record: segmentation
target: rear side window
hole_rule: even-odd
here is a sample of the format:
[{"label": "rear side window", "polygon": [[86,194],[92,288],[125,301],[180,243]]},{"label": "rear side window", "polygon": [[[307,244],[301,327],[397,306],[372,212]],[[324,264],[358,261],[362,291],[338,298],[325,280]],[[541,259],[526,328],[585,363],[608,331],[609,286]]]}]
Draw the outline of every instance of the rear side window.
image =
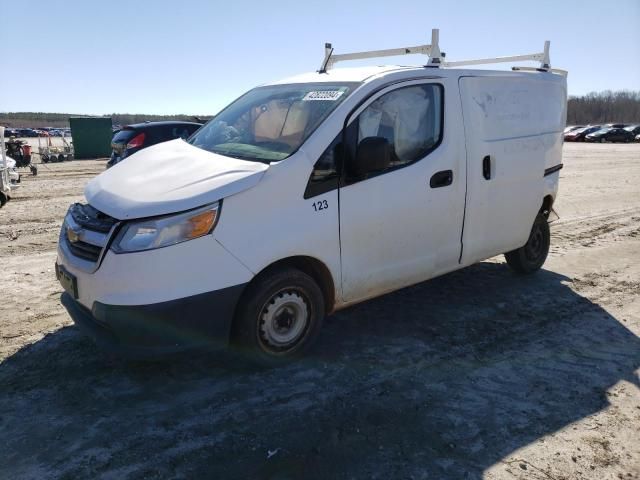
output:
[{"label": "rear side window", "polygon": [[364,139],[370,137],[382,137],[387,139],[392,148],[389,169],[414,162],[424,157],[439,144],[442,137],[442,123],[443,97],[442,86],[435,84],[427,84],[400,88],[381,96],[368,106],[360,115],[358,119],[358,145]]},{"label": "rear side window", "polygon": [[127,143],[130,139],[134,137],[136,133],[136,131],[131,129],[123,129],[115,134],[112,140],[112,143]]},{"label": "rear side window", "polygon": [[178,125],[174,126],[167,127],[166,133],[168,141],[170,139],[182,138],[184,141],[196,130],[188,125]]}]

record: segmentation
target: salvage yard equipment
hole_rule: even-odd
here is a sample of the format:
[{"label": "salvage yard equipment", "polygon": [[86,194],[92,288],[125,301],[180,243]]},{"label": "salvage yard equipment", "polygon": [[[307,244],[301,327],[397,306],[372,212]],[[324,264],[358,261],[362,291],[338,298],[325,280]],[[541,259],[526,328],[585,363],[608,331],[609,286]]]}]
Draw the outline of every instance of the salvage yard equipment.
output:
[{"label": "salvage yard equipment", "polygon": [[62,139],[64,146],[62,147],[53,147],[51,137],[38,137],[38,153],[41,157],[42,163],[52,163],[73,160],[74,157],[73,144],[67,141],[63,135]]},{"label": "salvage yard equipment", "polygon": [[[32,164],[32,156],[31,147],[27,142],[11,137],[8,141],[4,142],[5,144],[2,149],[5,154],[15,160],[16,164],[16,168],[29,168],[33,176],[37,175],[37,167]],[[4,141],[4,134],[3,136],[2,135]]]},{"label": "salvage yard equipment", "polygon": [[[549,215],[557,195],[567,104],[566,72],[550,68],[548,41],[541,53],[445,63],[434,29],[431,45],[337,55],[328,43],[320,70],[251,89],[190,137],[157,144],[136,153],[134,161],[126,161],[91,180],[85,188],[86,203],[71,206],[62,225],[55,270],[65,292],[61,300],[78,326],[103,346],[119,352],[155,353],[202,345],[223,346],[230,342],[251,359],[271,363],[294,358],[307,350],[317,337],[326,314],[502,254],[517,273],[530,274],[540,270],[550,249]],[[411,67],[390,66],[332,69],[335,62],[420,52],[428,56],[426,65]],[[536,61],[536,67],[502,71],[449,68],[468,65]]]},{"label": "salvage yard equipment", "polygon": [[7,155],[5,150],[4,129],[6,127],[0,126],[0,153],[1,157],[0,166],[0,208],[4,206],[11,197],[12,190],[15,186],[11,179],[11,172],[7,162]]}]

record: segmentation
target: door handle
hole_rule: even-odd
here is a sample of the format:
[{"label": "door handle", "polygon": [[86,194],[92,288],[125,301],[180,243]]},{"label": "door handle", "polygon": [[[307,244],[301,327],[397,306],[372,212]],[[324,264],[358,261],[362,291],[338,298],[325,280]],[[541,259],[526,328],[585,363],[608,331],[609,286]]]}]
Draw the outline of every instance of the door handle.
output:
[{"label": "door handle", "polygon": [[483,158],[483,162],[482,169],[483,176],[486,180],[490,180],[491,178],[491,157],[488,155]]},{"label": "door handle", "polygon": [[453,174],[452,170],[443,170],[445,171],[440,171],[434,174],[433,175],[430,180],[430,188],[438,188],[447,186],[452,184],[453,178]]}]

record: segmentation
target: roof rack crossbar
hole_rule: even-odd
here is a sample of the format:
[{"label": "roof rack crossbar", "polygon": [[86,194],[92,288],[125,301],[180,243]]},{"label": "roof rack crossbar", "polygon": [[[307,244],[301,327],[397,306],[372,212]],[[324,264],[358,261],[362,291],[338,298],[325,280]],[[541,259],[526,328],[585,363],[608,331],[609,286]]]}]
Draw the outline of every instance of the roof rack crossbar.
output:
[{"label": "roof rack crossbar", "polygon": [[413,54],[423,54],[429,56],[429,65],[437,66],[440,62],[441,55],[438,44],[438,29],[432,29],[432,43],[415,46],[390,49],[357,52],[341,54],[333,54],[334,50],[331,43],[325,43],[325,56],[318,72],[325,73],[335,65],[335,63],[343,61],[404,55]]},{"label": "roof rack crossbar", "polygon": [[426,67],[453,67],[475,65],[529,61],[541,62],[537,70],[552,71],[556,73],[562,72],[551,68],[549,55],[550,41],[545,41],[543,52],[530,54],[456,61],[444,61],[445,54],[440,52],[439,43],[439,30],[433,28],[431,44],[391,49],[358,52],[333,55],[334,50],[331,43],[325,43],[325,55],[319,73],[325,73],[338,62],[342,61],[412,54],[422,54],[430,56]]},{"label": "roof rack crossbar", "polygon": [[488,58],[474,59],[458,61],[447,61],[442,63],[442,66],[448,67],[452,67],[498,63],[505,63],[527,61],[536,61],[540,62],[540,69],[550,69],[550,59],[549,54],[550,42],[545,40],[544,51],[537,53],[520,55]]}]

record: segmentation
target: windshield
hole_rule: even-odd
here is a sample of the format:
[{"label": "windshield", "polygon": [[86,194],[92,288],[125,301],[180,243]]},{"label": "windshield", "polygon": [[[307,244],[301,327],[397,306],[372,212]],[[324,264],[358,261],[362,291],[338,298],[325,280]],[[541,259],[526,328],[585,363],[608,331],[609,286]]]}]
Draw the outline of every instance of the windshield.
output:
[{"label": "windshield", "polygon": [[268,163],[282,160],[293,154],[320,124],[359,84],[355,83],[338,83],[334,84],[320,83],[311,83],[267,86],[255,88],[244,95],[223,110],[214,118],[189,138],[188,142],[197,147],[216,153],[232,157]]}]

